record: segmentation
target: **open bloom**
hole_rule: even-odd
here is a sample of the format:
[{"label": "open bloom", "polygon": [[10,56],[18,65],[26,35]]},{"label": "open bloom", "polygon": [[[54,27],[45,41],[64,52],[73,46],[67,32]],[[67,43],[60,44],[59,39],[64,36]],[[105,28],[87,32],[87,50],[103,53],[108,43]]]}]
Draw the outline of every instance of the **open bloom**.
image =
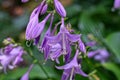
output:
[{"label": "open bloom", "polygon": [[50,52],[50,47],[48,43],[47,44],[48,40],[46,37],[47,36],[51,36],[51,29],[54,17],[54,15],[52,15],[49,28],[48,29],[46,32],[41,44],[40,49],[43,53],[44,51],[44,55],[45,61],[47,60]]},{"label": "open bloom", "polygon": [[79,54],[79,50],[76,50],[76,53],[74,57],[70,62],[63,66],[58,67],[56,66],[57,69],[64,69],[63,76],[62,74],[62,79],[60,80],[69,80],[68,78],[70,77],[70,80],[73,80],[73,79],[75,75],[75,74],[79,74],[85,77],[89,76],[88,75],[84,73],[81,69],[81,66],[79,62],[78,64],[78,58],[77,58]]},{"label": "open bloom", "polygon": [[65,55],[65,58],[66,62],[69,61],[70,56],[71,52],[71,43],[73,43],[78,42],[80,49],[82,52],[86,52],[85,47],[83,43],[80,38],[81,36],[82,35],[70,34],[69,32],[66,28],[64,24],[64,20],[62,18],[62,23],[60,27],[60,30],[58,34],[54,36],[47,36],[48,42],[49,45],[50,43],[52,47],[52,45],[60,44],[61,46],[61,51],[58,52],[60,53],[56,53],[59,55],[55,57],[58,58],[58,56],[62,55]]},{"label": "open bloom", "polygon": [[120,0],[115,0],[114,3],[114,7],[115,9],[120,8]]},{"label": "open bloom", "polygon": [[15,47],[13,44],[10,44],[4,48],[1,55],[0,56],[0,63],[3,67],[4,69],[5,74],[6,72],[6,68],[8,67],[10,69],[14,69],[12,68],[16,67],[17,64],[23,60],[22,57],[22,55],[24,52],[23,48],[20,46]]},{"label": "open bloom", "polygon": [[97,50],[88,52],[88,57],[90,58],[94,58],[96,60],[101,62],[102,63],[106,61],[108,59],[109,55],[108,51],[105,49],[99,49]]}]

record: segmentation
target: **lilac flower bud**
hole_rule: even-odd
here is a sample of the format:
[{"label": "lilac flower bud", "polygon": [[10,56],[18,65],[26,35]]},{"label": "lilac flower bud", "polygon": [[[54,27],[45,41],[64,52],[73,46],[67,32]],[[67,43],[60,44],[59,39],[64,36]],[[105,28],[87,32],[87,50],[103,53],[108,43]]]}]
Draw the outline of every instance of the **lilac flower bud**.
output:
[{"label": "lilac flower bud", "polygon": [[21,0],[23,3],[30,1],[28,0]]},{"label": "lilac flower bud", "polygon": [[66,17],[66,12],[63,6],[59,1],[60,0],[54,0],[54,2],[55,8],[58,14],[62,17]]},{"label": "lilac flower bud", "polygon": [[78,42],[79,43],[79,47],[81,51],[81,52],[86,53],[86,49],[84,44],[81,40],[80,38]]},{"label": "lilac flower bud", "polygon": [[32,69],[34,65],[33,64],[31,65],[30,66],[28,70],[22,77],[20,80],[29,80],[29,76],[30,72]]},{"label": "lilac flower bud", "polygon": [[115,0],[114,3],[114,7],[115,9],[120,8],[120,0]]},{"label": "lilac flower bud", "polygon": [[42,9],[40,14],[42,15],[46,13],[48,6],[48,4],[45,4]]}]

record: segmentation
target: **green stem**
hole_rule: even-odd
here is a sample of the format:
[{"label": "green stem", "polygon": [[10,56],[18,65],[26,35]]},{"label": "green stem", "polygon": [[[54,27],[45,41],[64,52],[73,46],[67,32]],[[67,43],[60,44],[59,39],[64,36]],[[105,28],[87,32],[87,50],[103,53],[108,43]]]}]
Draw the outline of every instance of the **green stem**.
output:
[{"label": "green stem", "polygon": [[45,74],[47,78],[47,79],[51,79],[50,78],[47,72],[43,67],[39,61],[37,60],[36,59],[33,54],[31,50],[29,50],[28,53],[30,56],[34,61],[34,63],[38,63],[40,68],[42,69]]}]

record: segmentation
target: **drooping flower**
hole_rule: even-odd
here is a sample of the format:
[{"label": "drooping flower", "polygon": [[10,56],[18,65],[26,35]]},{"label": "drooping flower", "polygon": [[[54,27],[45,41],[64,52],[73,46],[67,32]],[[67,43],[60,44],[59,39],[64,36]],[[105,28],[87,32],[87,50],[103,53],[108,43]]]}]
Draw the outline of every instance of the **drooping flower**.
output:
[{"label": "drooping flower", "polygon": [[48,43],[47,44],[48,40],[46,37],[47,36],[51,36],[51,30],[54,17],[54,14],[52,14],[52,15],[49,28],[48,29],[46,32],[41,44],[40,49],[43,53],[44,51],[44,55],[45,61],[47,60],[50,52],[50,49],[49,51],[50,47]]},{"label": "drooping flower", "polygon": [[69,33],[64,24],[64,20],[62,18],[62,23],[60,29],[60,30],[57,35],[53,36],[47,36],[48,41],[49,39],[48,44],[51,44],[51,46],[56,44],[60,44],[61,46],[61,50],[58,55],[65,55],[66,56],[65,60],[68,60],[66,62],[69,60],[71,52],[71,43],[73,43],[78,42],[79,44],[80,49],[82,52],[86,52],[85,47],[83,43],[80,38],[81,35],[71,34]]},{"label": "drooping flower", "polygon": [[[26,30],[26,38],[27,40],[31,40],[36,38],[40,36],[42,31],[43,31],[44,28],[47,21],[51,14],[48,14],[44,20],[39,23],[36,22],[39,20],[35,20],[35,24],[29,25],[28,23],[28,26]],[[37,17],[37,19],[38,19],[38,18]],[[37,24],[36,25],[36,23],[37,23]]]},{"label": "drooping flower", "polygon": [[34,65],[35,64],[31,64],[28,70],[22,77],[20,80],[29,80],[29,76],[30,72],[32,69]]},{"label": "drooping flower", "polygon": [[39,21],[39,15],[40,15],[44,14],[47,10],[47,5],[45,1],[42,1],[42,2],[38,7],[34,9],[30,17],[29,23],[28,23],[26,31],[26,39],[29,40],[35,39],[39,37],[42,31],[43,30],[45,25],[47,21],[50,16],[50,14],[48,14],[45,18],[45,19],[40,22]]},{"label": "drooping flower", "polygon": [[76,53],[73,59],[68,63],[63,66],[58,67],[56,66],[57,69],[64,69],[63,76],[62,74],[62,79],[60,80],[68,80],[69,77],[71,79],[69,80],[73,80],[73,79],[75,75],[75,74],[79,74],[85,77],[89,76],[88,75],[84,73],[81,69],[81,65],[78,60],[79,51],[77,48]]},{"label": "drooping flower", "polygon": [[16,46],[16,47],[12,44],[10,44],[4,48],[2,54],[0,56],[0,64],[3,66],[5,74],[6,72],[6,70],[7,68],[12,69],[15,67],[16,67],[17,64],[23,60],[22,57],[22,55],[24,52],[23,48],[20,46]]},{"label": "drooping flower", "polygon": [[62,17],[66,17],[66,12],[63,6],[60,2],[59,0],[54,0],[54,2],[55,8],[58,14]]},{"label": "drooping flower", "polygon": [[120,8],[120,0],[114,0],[114,8],[116,9]]},{"label": "drooping flower", "polygon": [[108,60],[109,55],[108,51],[105,49],[99,49],[97,50],[88,52],[88,57],[90,58],[94,58],[96,60],[101,62],[102,63],[106,62],[107,58]]}]

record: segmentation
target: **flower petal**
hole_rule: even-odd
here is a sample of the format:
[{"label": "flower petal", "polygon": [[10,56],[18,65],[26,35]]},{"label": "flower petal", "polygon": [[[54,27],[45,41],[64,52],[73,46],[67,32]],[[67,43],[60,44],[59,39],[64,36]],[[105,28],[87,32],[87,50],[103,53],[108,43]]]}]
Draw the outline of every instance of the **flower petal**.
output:
[{"label": "flower petal", "polygon": [[62,75],[62,79],[60,80],[68,80],[69,77],[71,72],[71,69],[68,69],[64,70],[64,71]]},{"label": "flower petal", "polygon": [[88,75],[81,70],[80,67],[75,67],[75,73],[79,74],[85,77],[88,77]]}]

